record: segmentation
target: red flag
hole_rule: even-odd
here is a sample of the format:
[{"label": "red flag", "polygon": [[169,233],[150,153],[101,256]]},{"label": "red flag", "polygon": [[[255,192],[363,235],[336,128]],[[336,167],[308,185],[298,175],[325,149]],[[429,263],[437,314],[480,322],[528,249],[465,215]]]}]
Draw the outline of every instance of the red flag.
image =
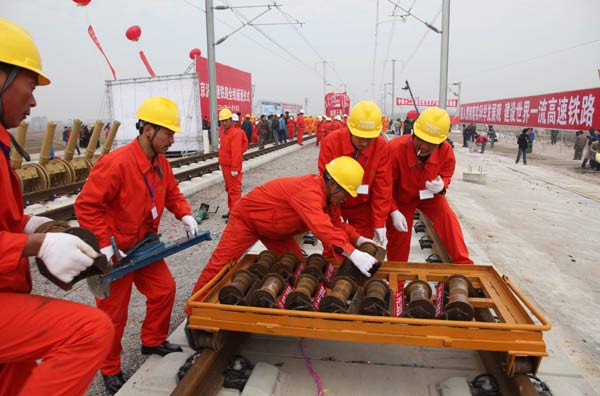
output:
[{"label": "red flag", "polygon": [[113,77],[115,80],[117,79],[115,70],[111,64],[107,56],[103,50],[99,41],[94,31],[93,27],[90,24],[88,28],[88,33],[92,40],[95,44],[101,53],[104,57],[112,73]]},{"label": "red flag", "polygon": [[151,67],[143,51],[140,51],[139,54],[140,57],[145,66],[151,77],[156,77],[156,75],[152,68]]}]

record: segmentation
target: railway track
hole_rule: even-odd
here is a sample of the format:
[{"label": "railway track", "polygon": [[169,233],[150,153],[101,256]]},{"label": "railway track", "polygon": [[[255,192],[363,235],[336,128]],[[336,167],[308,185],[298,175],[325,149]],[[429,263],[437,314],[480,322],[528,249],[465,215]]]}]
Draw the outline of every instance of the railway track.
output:
[{"label": "railway track", "polygon": [[[219,153],[209,153],[180,158],[170,161],[172,168],[173,166],[174,175],[178,182],[188,181],[194,178],[199,177],[213,172],[219,170],[219,165],[216,159]],[[86,181],[85,180],[66,185],[29,193],[23,194],[23,200],[26,207],[33,204],[42,203],[55,200],[60,197],[75,195],[79,193]],[[36,215],[48,217],[57,220],[69,220],[75,218],[74,210],[72,204],[68,204],[36,213]],[[297,144],[296,140],[289,142],[259,149],[257,145],[250,146],[250,149],[256,148],[256,150],[247,151],[244,155],[244,160],[252,159]],[[211,161],[205,165],[193,166],[189,166],[207,161]],[[187,166],[189,169],[180,169]],[[305,137],[306,140],[311,138]]]},{"label": "railway track", "polygon": [[[222,331],[220,342],[205,341],[204,345],[212,345],[200,351],[195,362],[181,380],[176,388],[172,391],[171,396],[213,396],[218,393],[224,382],[223,372],[228,364],[240,351],[245,341],[248,337],[248,333]],[[478,351],[479,358],[487,373],[481,376],[483,381],[489,375],[495,379],[499,388],[497,393],[473,393],[477,394],[484,394],[510,396],[549,396],[552,394],[539,390],[535,383],[540,383],[539,379],[528,374],[535,372],[534,363],[526,360],[520,361],[512,367],[507,367],[510,363],[506,353],[486,351]],[[425,225],[425,234],[433,240],[432,250],[444,262],[450,262],[450,258],[434,229],[431,221],[420,212],[418,217]],[[492,322],[496,321],[488,309],[477,308],[475,314],[478,321]]]}]

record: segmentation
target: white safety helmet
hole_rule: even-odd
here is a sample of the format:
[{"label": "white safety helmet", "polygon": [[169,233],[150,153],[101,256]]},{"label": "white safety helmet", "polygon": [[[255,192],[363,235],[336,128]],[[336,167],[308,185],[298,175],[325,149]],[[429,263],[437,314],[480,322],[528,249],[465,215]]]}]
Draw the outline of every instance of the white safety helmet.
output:
[{"label": "white safety helmet", "polygon": [[235,113],[233,113],[231,119],[232,117],[232,121],[237,122],[239,122],[239,116]]},{"label": "white safety helmet", "polygon": [[335,121],[336,120],[341,121],[341,116],[339,115],[335,115],[337,116],[334,116]]}]

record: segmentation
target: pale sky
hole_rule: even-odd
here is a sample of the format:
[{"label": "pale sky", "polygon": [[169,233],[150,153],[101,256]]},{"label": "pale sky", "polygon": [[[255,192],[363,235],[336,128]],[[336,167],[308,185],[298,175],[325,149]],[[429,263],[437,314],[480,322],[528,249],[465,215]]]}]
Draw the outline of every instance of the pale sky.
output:
[{"label": "pale sky", "polygon": [[[408,79],[415,95],[422,99],[438,99],[439,84],[440,35],[430,30],[415,18],[391,17],[394,7],[390,0],[281,0],[281,10],[302,22],[303,26],[279,25],[258,26],[269,39],[248,25],[216,47],[217,61],[250,72],[255,89],[255,100],[263,99],[302,104],[308,98],[307,113],[322,113],[323,67],[316,64],[325,60],[336,66],[327,70],[327,83],[339,90],[346,86],[353,104],[362,99],[381,101],[384,84],[392,81],[391,59],[396,59],[396,96],[408,96],[401,88]],[[138,56],[138,51],[143,49],[157,75],[180,74],[190,63],[188,52],[197,46],[206,55],[206,26],[203,0],[94,0],[86,7],[78,7],[70,0],[0,0],[3,17],[18,23],[30,31],[42,54],[44,72],[51,78],[52,85],[36,89],[38,105],[32,112],[32,116],[47,116],[49,120],[103,118],[105,81],[112,78],[109,68],[87,34],[87,25],[92,24],[119,78],[148,77],[147,72]],[[590,88],[600,86],[600,0],[451,0],[449,83],[462,81],[462,103]],[[441,29],[441,0],[394,0],[400,7],[411,8],[415,15]],[[221,38],[242,24],[231,10],[215,11],[215,38]],[[292,18],[273,8],[255,23],[287,22]],[[268,5],[265,0],[214,0],[215,5]],[[126,39],[125,30],[135,23],[142,28],[140,42],[134,43]],[[235,10],[249,19],[262,12],[265,8],[244,8]],[[377,35],[375,39],[377,8],[379,12]]]}]

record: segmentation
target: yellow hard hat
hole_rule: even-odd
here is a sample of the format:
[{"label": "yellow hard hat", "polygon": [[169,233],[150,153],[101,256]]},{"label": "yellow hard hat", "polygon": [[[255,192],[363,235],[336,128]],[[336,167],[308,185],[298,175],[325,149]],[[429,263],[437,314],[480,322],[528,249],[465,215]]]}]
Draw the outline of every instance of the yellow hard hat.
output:
[{"label": "yellow hard hat", "polygon": [[327,171],[340,187],[347,191],[352,197],[356,197],[358,195],[357,190],[363,180],[364,171],[362,167],[357,161],[350,157],[346,156],[341,156],[330,161],[325,167]]},{"label": "yellow hard hat", "polygon": [[421,139],[432,144],[439,144],[447,139],[451,122],[448,114],[445,110],[438,107],[431,107],[421,113],[415,122],[414,127],[414,134]]},{"label": "yellow hard hat", "polygon": [[180,115],[177,103],[167,98],[156,96],[146,98],[137,111],[136,116],[138,119],[160,126],[164,127],[174,132],[181,133],[180,124]]},{"label": "yellow hard hat", "polygon": [[227,108],[222,108],[219,112],[219,118],[218,116],[219,121],[227,120],[228,119],[232,118],[232,111]]},{"label": "yellow hard hat", "polygon": [[2,44],[0,47],[0,62],[16,66],[32,71],[38,75],[38,85],[46,85],[50,84],[50,80],[42,72],[42,66],[41,57],[37,47],[28,31],[16,24],[6,19],[0,18],[0,41]]},{"label": "yellow hard hat", "polygon": [[367,101],[359,101],[352,109],[347,122],[347,126],[352,134],[358,137],[365,138],[376,138],[381,133],[382,127],[382,118],[381,111],[377,105],[373,102]]}]

